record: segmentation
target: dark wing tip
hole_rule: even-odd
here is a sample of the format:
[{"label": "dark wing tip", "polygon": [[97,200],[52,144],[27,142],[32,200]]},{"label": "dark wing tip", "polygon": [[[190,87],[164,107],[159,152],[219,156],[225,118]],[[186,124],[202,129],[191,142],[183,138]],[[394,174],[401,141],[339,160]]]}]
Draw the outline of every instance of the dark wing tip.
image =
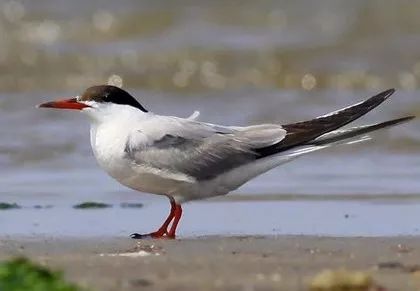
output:
[{"label": "dark wing tip", "polygon": [[374,127],[382,128],[397,125],[404,123],[405,123],[414,119],[416,117],[414,116],[405,116],[407,117],[403,117],[382,122],[371,127],[374,128],[375,131],[377,129]]},{"label": "dark wing tip", "polygon": [[[282,125],[282,127],[288,132],[285,138],[277,144],[263,149],[259,149],[259,152],[263,157],[302,144],[309,142],[326,133],[337,129],[357,119],[370,111],[382,103],[395,92],[395,88],[391,88],[373,96],[363,101],[336,111],[323,115],[314,119],[295,123]],[[401,121],[407,121],[413,117],[410,117]]]},{"label": "dark wing tip", "polygon": [[400,118],[394,119],[383,122],[357,127],[351,128],[344,132],[336,134],[331,137],[326,136],[320,139],[316,139],[308,144],[317,145],[323,145],[333,143],[342,140],[350,139],[364,134],[368,134],[374,131],[398,125],[405,123],[415,118],[415,116],[408,116]]},{"label": "dark wing tip", "polygon": [[396,89],[395,88],[391,88],[389,89],[384,91],[378,94],[379,95],[384,95],[384,98],[388,98],[390,96],[394,93],[395,93]]},{"label": "dark wing tip", "polygon": [[396,90],[393,88],[386,90],[368,99],[364,102],[363,103],[369,107],[373,105],[375,107],[390,97]]},{"label": "dark wing tip", "polygon": [[400,118],[395,120],[397,123],[401,123],[410,121],[416,118],[416,116],[412,115],[410,116],[408,116]]},{"label": "dark wing tip", "polygon": [[386,100],[395,92],[395,91],[396,90],[393,88],[386,90],[375,95],[361,102],[343,109],[336,112],[334,112],[336,116],[340,114],[344,116],[345,115],[349,115],[351,118],[348,120],[349,122],[354,120],[365,114],[373,109],[378,106]]}]

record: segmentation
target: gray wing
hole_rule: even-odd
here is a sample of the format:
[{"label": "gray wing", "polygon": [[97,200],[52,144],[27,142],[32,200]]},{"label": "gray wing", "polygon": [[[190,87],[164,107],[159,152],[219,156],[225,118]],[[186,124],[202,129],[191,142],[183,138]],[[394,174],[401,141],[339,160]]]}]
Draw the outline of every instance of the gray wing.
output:
[{"label": "gray wing", "polygon": [[149,124],[138,130],[128,139],[125,151],[127,158],[139,165],[159,171],[185,175],[196,180],[208,180],[232,169],[253,161],[258,157],[254,149],[273,145],[283,139],[286,132],[278,125],[270,124],[246,127],[226,127],[184,119],[169,117],[159,117],[149,122],[157,125]]}]

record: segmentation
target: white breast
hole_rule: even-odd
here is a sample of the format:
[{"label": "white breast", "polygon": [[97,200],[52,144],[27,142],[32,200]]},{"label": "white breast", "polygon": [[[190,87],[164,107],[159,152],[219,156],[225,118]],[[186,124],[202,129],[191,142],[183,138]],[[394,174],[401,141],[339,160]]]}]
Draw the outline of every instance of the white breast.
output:
[{"label": "white breast", "polygon": [[128,165],[124,158],[124,153],[125,143],[127,136],[119,127],[106,123],[100,124],[92,124],[91,129],[91,146],[98,163],[103,169],[113,177],[118,180],[128,171]]},{"label": "white breast", "polygon": [[185,181],[180,181],[170,175],[162,175],[162,173],[143,165],[137,163],[127,158],[125,151],[126,144],[129,136],[130,131],[125,129],[129,128],[127,124],[105,123],[98,124],[92,124],[91,129],[91,145],[95,156],[99,165],[112,177],[124,185],[133,189],[144,192],[162,195],[175,195],[180,188],[185,189]]}]

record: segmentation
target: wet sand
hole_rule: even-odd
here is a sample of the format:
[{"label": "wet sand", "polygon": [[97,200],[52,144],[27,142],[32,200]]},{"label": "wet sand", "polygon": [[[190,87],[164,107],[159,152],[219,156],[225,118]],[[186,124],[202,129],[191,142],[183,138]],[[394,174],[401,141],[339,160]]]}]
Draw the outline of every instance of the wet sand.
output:
[{"label": "wet sand", "polygon": [[63,270],[68,279],[95,290],[250,290],[306,290],[313,276],[325,269],[340,269],[359,270],[371,274],[375,282],[388,290],[420,290],[420,268],[416,265],[420,260],[420,237],[340,238],[308,236],[296,236],[226,237],[208,236],[210,237],[184,238],[174,241],[161,241],[149,240],[137,241],[126,238],[101,238],[3,237],[0,241],[0,259],[4,259],[17,255],[24,255],[49,266]]}]

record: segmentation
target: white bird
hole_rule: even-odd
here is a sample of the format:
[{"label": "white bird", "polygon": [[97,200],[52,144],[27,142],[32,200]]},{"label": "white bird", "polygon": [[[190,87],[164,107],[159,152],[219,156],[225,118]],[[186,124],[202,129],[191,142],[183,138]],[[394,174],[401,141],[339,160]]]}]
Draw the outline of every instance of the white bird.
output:
[{"label": "white bird", "polygon": [[181,203],[192,200],[203,199],[226,194],[242,185],[251,179],[299,156],[338,144],[348,144],[369,139],[366,134],[372,131],[405,122],[415,117],[410,116],[379,123],[343,129],[339,129],[373,109],[394,93],[395,89],[390,89],[359,103],[311,120],[283,125],[277,124],[264,124],[240,127],[219,125],[196,121],[198,112],[185,119],[180,117],[158,115],[148,111],[134,98],[127,92],[117,87],[106,85],[89,87],[82,95],[69,99],[42,103],[39,107],[79,110],[90,118],[91,124],[90,136],[92,149],[99,165],[111,176],[124,185],[135,190],[167,196],[171,203],[171,211],[164,223],[157,231],[146,234],[132,234],[131,238],[175,238],[177,226],[182,214]]}]

